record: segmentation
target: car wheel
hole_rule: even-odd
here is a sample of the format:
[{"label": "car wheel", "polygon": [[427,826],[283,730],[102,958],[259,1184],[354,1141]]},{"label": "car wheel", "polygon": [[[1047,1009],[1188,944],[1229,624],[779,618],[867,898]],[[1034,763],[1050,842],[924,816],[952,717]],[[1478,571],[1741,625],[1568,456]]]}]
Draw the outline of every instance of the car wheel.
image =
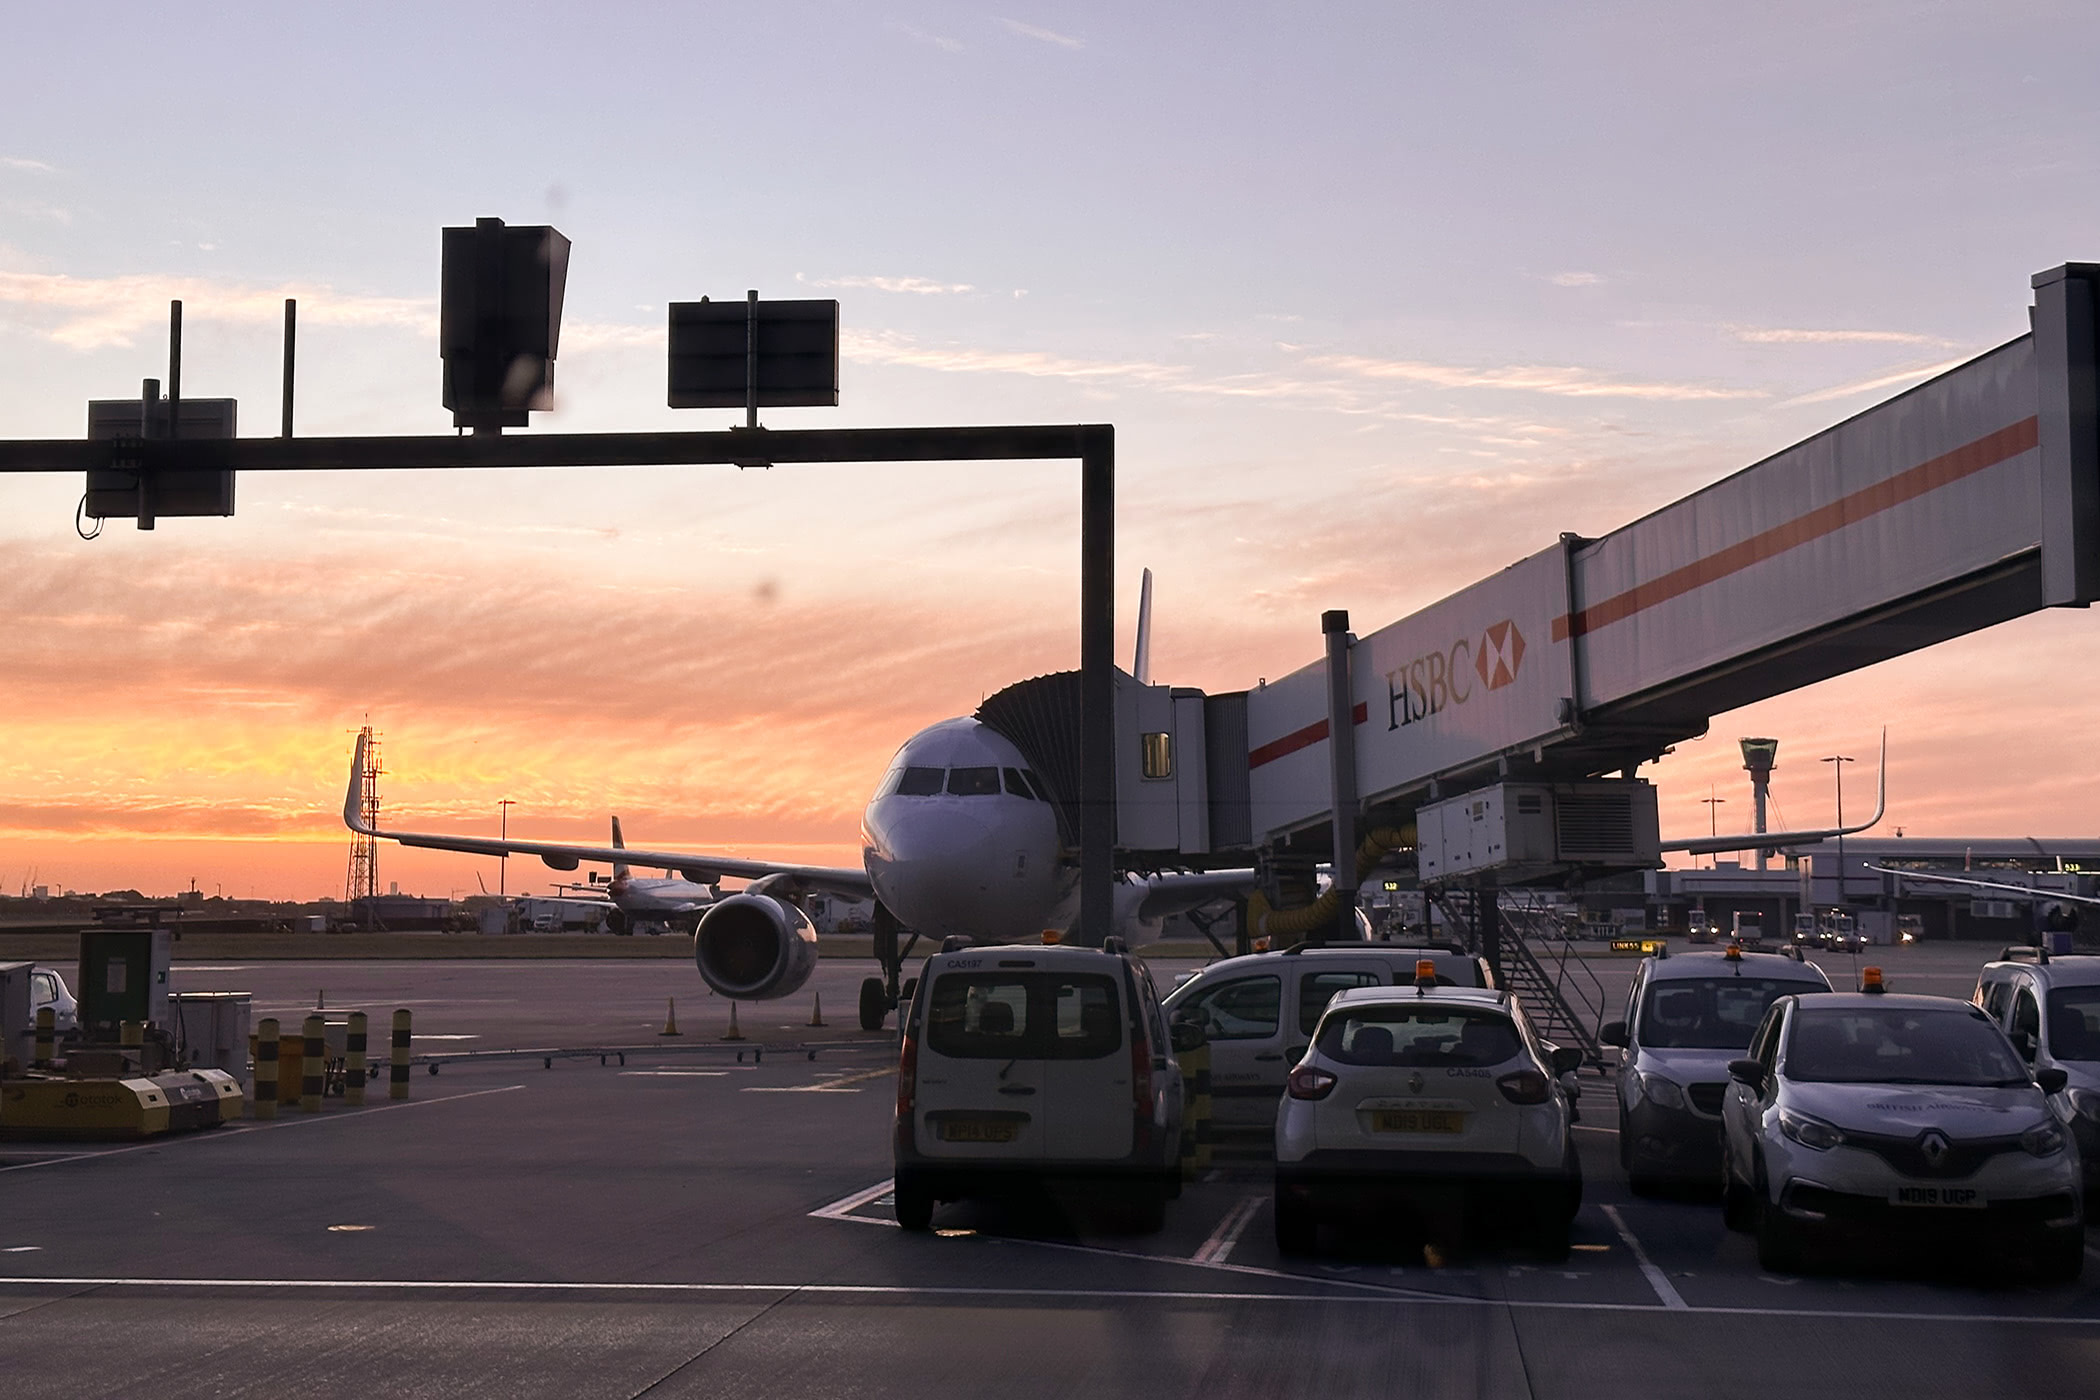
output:
[{"label": "car wheel", "polygon": [[1803,1271],[1803,1252],[1800,1228],[1760,1191],[1757,1204],[1757,1248],[1760,1267],[1769,1272],[1780,1273],[1795,1273]]},{"label": "car wheel", "polygon": [[1532,1228],[1531,1233],[1534,1246],[1545,1263],[1563,1262],[1571,1253],[1571,1231],[1574,1212],[1570,1203],[1579,1187],[1557,1182],[1534,1189],[1531,1199]]},{"label": "car wheel", "polygon": [[929,1229],[935,1201],[930,1188],[919,1178],[899,1173],[894,1184],[894,1208],[899,1226],[908,1231],[924,1231]]},{"label": "car wheel", "polygon": [[1722,1172],[1722,1201],[1724,1225],[1729,1231],[1746,1234],[1756,1226],[1756,1203],[1750,1189],[1739,1182],[1724,1161]]},{"label": "car wheel", "polygon": [[1664,1189],[1663,1179],[1652,1174],[1640,1172],[1628,1171],[1628,1185],[1632,1195],[1645,1198],[1661,1194]]},{"label": "car wheel", "polygon": [[1308,1256],[1317,1253],[1317,1219],[1308,1203],[1294,1199],[1286,1193],[1278,1192],[1273,1200],[1274,1231],[1277,1248],[1284,1256]]},{"label": "car wheel", "polygon": [[883,983],[879,978],[865,978],[861,985],[859,996],[859,1016],[860,1026],[863,1031],[872,1032],[881,1030],[888,1011]]},{"label": "car wheel", "polygon": [[2047,1284],[2066,1285],[2077,1281],[2083,1270],[2085,1247],[2082,1231],[2042,1240],[2034,1252],[2034,1271],[2037,1281]]},{"label": "car wheel", "polygon": [[1164,1227],[1167,1208],[1168,1190],[1166,1184],[1146,1182],[1137,1186],[1129,1210],[1129,1227],[1133,1233],[1147,1235],[1158,1233]]}]

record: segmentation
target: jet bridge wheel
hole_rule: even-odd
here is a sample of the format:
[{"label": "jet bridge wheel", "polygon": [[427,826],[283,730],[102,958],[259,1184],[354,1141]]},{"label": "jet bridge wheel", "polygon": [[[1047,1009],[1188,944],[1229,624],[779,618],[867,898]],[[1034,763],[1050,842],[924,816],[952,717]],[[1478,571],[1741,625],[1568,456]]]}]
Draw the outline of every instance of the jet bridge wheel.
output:
[{"label": "jet bridge wheel", "polygon": [[881,1031],[890,1005],[882,979],[870,977],[863,980],[859,994],[859,1018],[861,1030],[869,1032]]}]

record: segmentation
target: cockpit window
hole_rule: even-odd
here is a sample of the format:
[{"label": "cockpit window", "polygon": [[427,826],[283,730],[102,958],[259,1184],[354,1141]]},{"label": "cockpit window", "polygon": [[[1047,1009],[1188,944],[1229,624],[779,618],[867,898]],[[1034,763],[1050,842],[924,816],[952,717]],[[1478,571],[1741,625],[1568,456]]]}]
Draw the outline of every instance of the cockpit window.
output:
[{"label": "cockpit window", "polygon": [[996,795],[1000,790],[1000,776],[997,767],[957,767],[948,771],[947,792],[951,795],[965,796]]},{"label": "cockpit window", "polygon": [[1040,778],[1031,770],[1023,770],[1023,777],[1039,799],[1049,803],[1053,800],[1047,787]]},{"label": "cockpit window", "polygon": [[901,796],[927,796],[937,794],[942,791],[945,775],[944,769],[936,767],[910,766],[905,768],[896,791]]},{"label": "cockpit window", "polygon": [[1028,787],[1020,770],[1012,768],[1002,769],[1006,793],[1035,801],[1035,795]]}]

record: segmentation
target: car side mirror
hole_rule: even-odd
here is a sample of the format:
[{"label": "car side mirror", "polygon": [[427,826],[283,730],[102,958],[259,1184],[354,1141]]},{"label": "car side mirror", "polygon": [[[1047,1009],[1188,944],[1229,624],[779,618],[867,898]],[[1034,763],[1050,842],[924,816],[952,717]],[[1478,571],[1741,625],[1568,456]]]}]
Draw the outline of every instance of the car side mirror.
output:
[{"label": "car side mirror", "polygon": [[1579,1048],[1570,1047],[1558,1048],[1551,1050],[1549,1060],[1555,1077],[1575,1072],[1580,1069],[1583,1061],[1582,1053]]},{"label": "car side mirror", "polygon": [[1627,1023],[1621,1020],[1608,1022],[1603,1025],[1599,1033],[1599,1039],[1602,1044],[1619,1048],[1626,1048],[1630,1045]]},{"label": "car side mirror", "polygon": [[1757,1059],[1745,1058],[1730,1061],[1728,1068],[1730,1079],[1762,1093],[1766,1083],[1766,1069]]},{"label": "car side mirror", "polygon": [[2037,1048],[2034,1037],[2026,1031],[2015,1031],[2010,1038],[2012,1043],[2017,1052],[2030,1063],[2036,1058]]},{"label": "car side mirror", "polygon": [[2065,1070],[2055,1067],[2047,1067],[2037,1071],[2035,1075],[2036,1082],[2045,1094],[2053,1095],[2062,1091],[2068,1083],[2068,1075]]},{"label": "car side mirror", "polygon": [[1170,1027],[1170,1039],[1172,1048],[1177,1055],[1203,1048],[1208,1042],[1207,1032],[1201,1023],[1192,1019],[1181,1019],[1173,1022]]}]

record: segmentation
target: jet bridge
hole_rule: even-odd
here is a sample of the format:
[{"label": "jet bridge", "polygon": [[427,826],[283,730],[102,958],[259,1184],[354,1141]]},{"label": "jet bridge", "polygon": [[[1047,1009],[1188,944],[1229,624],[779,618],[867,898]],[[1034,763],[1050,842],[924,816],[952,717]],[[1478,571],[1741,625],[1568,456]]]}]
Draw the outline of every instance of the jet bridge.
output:
[{"label": "jet bridge", "polygon": [[[2051,606],[2087,606],[2100,592],[2100,423],[2096,423],[2095,300],[2100,264],[2070,264],[2032,278],[2031,332],[1596,540],[1569,536],[1441,601],[1354,641],[1351,651],[1357,792],[1372,820],[1402,821],[1420,804],[1499,781],[1565,785],[1632,768],[1706,729],[1709,716]],[[1212,829],[1273,850],[1326,851],[1331,806],[1325,661],[1244,694],[1246,820],[1219,813],[1214,801],[1239,779],[1211,763]],[[1236,697],[1209,697],[1213,713]]]}]

